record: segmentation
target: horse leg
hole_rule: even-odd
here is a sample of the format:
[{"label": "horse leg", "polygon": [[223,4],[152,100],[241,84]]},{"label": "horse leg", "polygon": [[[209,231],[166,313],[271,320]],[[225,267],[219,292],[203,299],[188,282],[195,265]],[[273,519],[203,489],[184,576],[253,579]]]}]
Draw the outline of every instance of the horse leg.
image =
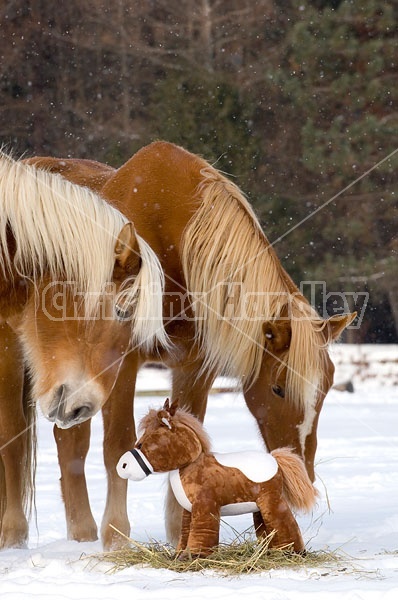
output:
[{"label": "horse leg", "polygon": [[27,423],[23,407],[23,394],[24,370],[22,358],[16,336],[8,326],[4,324],[0,326],[0,346],[2,350],[2,359],[0,363],[0,505],[0,547],[26,547],[28,536],[28,523],[24,509],[24,500],[27,491],[25,486],[29,481],[31,465],[27,464],[29,439],[32,432]]},{"label": "horse leg", "polygon": [[68,539],[79,541],[92,541],[98,539],[97,527],[90,508],[84,468],[90,442],[91,421],[89,420],[81,424],[66,430],[54,426],[54,437],[57,445],[58,457],[61,473],[61,488],[65,509]]},{"label": "horse leg", "polygon": [[172,401],[179,400],[179,405],[185,408],[203,422],[206,412],[208,395],[215,378],[207,373],[201,373],[202,361],[191,364],[173,368],[172,377]]},{"label": "horse leg", "polygon": [[[101,535],[104,549],[116,549],[126,544],[125,536],[130,536],[130,525],[127,510],[127,481],[120,478],[117,473],[116,467],[121,455],[133,446],[136,438],[133,409],[136,378],[138,367],[138,358],[136,353],[132,352],[125,358],[112,393],[102,410],[104,427],[104,461],[107,474],[108,487],[106,504],[101,527]],[[120,531],[122,535],[118,534],[114,528]]]},{"label": "horse leg", "polygon": [[[179,404],[188,410],[203,422],[206,411],[208,395],[215,377],[208,374],[204,374],[200,372],[202,363],[198,361],[185,366],[175,367],[172,374],[172,401],[178,398]],[[180,536],[182,517],[182,510],[175,498],[172,490],[170,484],[168,484],[165,506],[165,523],[167,540],[175,546],[177,545]]]},{"label": "horse leg", "polygon": [[[275,476],[274,481],[269,481],[262,491],[256,502],[260,510],[264,528],[260,528],[259,532],[266,535],[275,532],[270,542],[270,548],[287,548],[292,547],[295,552],[302,552],[304,549],[304,544],[298,524],[292,513],[290,508],[282,495],[282,482],[281,477]],[[259,521],[257,516],[257,522]]]}]

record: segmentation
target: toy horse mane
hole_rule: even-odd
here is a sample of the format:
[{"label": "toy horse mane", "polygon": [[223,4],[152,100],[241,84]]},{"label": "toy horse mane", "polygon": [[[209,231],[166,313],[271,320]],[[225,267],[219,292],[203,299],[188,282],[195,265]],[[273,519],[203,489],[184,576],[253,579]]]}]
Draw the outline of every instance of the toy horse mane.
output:
[{"label": "toy horse mane", "polygon": [[183,408],[178,407],[178,402],[174,401],[170,406],[170,401],[167,399],[164,406],[161,410],[155,409],[150,409],[148,413],[142,419],[139,426],[139,434],[142,432],[150,432],[156,429],[162,424],[168,427],[179,424],[187,427],[193,431],[197,437],[202,447],[204,453],[209,453],[211,450],[211,441],[201,422],[193,415]]}]

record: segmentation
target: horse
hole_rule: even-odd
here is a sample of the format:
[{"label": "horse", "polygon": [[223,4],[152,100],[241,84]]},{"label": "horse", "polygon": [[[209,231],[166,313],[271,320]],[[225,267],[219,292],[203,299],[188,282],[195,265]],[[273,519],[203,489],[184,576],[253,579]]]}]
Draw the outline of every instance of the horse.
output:
[{"label": "horse", "polygon": [[314,506],[317,493],[307,474],[302,459],[287,448],[276,449],[270,453],[249,451],[220,454],[211,452],[210,441],[200,421],[188,412],[178,407],[178,400],[171,403],[167,398],[161,410],[150,409],[140,422],[139,428],[140,436],[133,449],[123,454],[118,463],[117,470],[120,477],[134,481],[140,481],[152,473],[169,472],[169,481],[176,498],[183,509],[180,538],[176,549],[180,559],[190,556],[208,556],[219,542],[220,517],[239,514],[252,513],[257,537],[269,537],[269,548],[280,548],[302,553],[305,548],[300,529],[291,509],[308,511]]},{"label": "horse", "polygon": [[[172,346],[155,345],[150,352],[141,346],[131,348],[126,353],[108,400],[102,409],[104,424],[104,459],[108,482],[106,505],[101,527],[102,542],[106,549],[124,542],[109,526],[110,522],[126,536],[130,531],[126,502],[127,483],[118,477],[115,467],[126,447],[131,447],[136,439],[133,410],[135,383],[138,369],[147,362],[161,362],[172,370],[171,396],[202,421],[205,415],[208,393],[216,376],[222,373],[233,376],[242,390],[248,408],[256,420],[265,445],[270,450],[288,445],[304,460],[309,476],[313,481],[318,421],[325,395],[332,385],[334,367],[327,348],[351,322],[355,314],[336,315],[326,318],[319,316],[302,295],[281,264],[243,193],[236,185],[202,158],[174,144],[158,141],[142,148],[114,173],[104,166],[101,195],[134,223],[137,232],[155,251],[165,273],[163,304],[164,327]],[[61,485],[66,513],[68,537],[77,540],[96,539],[96,526],[89,507],[84,468],[90,437],[90,424],[87,420],[76,427],[64,430],[59,422],[54,430],[61,472]],[[74,321],[64,320],[49,332],[48,324],[38,313],[35,321],[36,345],[62,346],[62,360],[66,370],[75,359],[77,349],[64,341],[75,340]],[[69,165],[64,175],[72,181],[91,169],[87,162],[36,156],[28,162],[56,172]],[[169,540],[178,539],[180,518],[173,496],[169,495],[166,521]],[[102,368],[111,361],[105,350],[112,341],[114,324],[92,323],[104,350]],[[127,329],[131,308],[126,301],[122,307]],[[32,312],[28,310],[27,319],[33,319]],[[32,331],[23,333],[30,339]]]},{"label": "horse", "polygon": [[[133,342],[150,348],[155,343],[168,343],[162,322],[162,299],[164,275],[157,257],[124,214],[91,190],[75,184],[57,174],[35,168],[0,151],[0,332],[2,347],[0,402],[0,545],[5,546],[23,546],[27,541],[28,525],[25,513],[29,513],[35,461],[34,409],[29,400],[30,392],[37,399],[43,413],[52,421],[69,428],[93,415],[101,408],[111,390],[124,353]],[[74,319],[76,340],[80,334],[84,342],[79,349],[71,338],[63,341],[75,350],[74,364],[63,365],[62,347],[51,343],[51,328],[56,329],[59,317]],[[100,353],[99,341],[90,324],[102,319],[103,313],[111,324],[115,343],[108,345],[107,367],[112,353],[114,368],[101,375],[95,353]],[[128,333],[124,323],[118,328],[118,307],[127,297],[134,306]],[[46,320],[46,331],[38,331],[39,314]],[[62,299],[65,295],[70,312],[63,312]],[[94,372],[86,360],[93,355]],[[40,335],[42,344],[39,349],[35,344]],[[85,355],[85,364],[79,358],[79,354]],[[36,365],[26,372],[26,365]]]}]

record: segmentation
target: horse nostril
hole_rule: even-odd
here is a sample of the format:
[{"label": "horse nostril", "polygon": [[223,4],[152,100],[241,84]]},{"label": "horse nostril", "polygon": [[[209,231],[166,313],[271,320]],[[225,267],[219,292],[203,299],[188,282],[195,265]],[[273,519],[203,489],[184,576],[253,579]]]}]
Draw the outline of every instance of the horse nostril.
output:
[{"label": "horse nostril", "polygon": [[91,417],[92,413],[92,408],[91,404],[86,404],[88,405],[83,405],[73,410],[71,414],[70,415],[69,420],[78,423],[76,422],[81,422]]}]

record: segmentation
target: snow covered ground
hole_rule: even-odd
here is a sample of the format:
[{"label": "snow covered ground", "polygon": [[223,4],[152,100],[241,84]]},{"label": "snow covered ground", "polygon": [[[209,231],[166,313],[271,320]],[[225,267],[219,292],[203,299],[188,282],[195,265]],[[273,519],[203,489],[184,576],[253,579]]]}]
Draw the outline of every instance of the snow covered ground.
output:
[{"label": "snow covered ground", "polygon": [[[102,550],[99,542],[80,544],[66,540],[66,532],[58,479],[59,475],[51,424],[39,418],[39,459],[37,479],[37,524],[32,520],[28,550],[5,550],[0,552],[0,600],[35,598],[57,600],[75,599],[98,600],[152,599],[167,600],[189,599],[292,600],[342,600],[397,599],[398,588],[398,346],[349,347],[340,345],[334,352],[337,367],[336,382],[352,379],[355,393],[330,391],[321,416],[317,460],[317,485],[322,495],[314,514],[299,520],[308,548],[337,550],[347,557],[346,570],[339,567],[276,571],[262,574],[227,578],[211,572],[178,574],[165,570],[132,567],[117,573],[110,573],[111,565],[84,558]],[[206,425],[217,451],[236,449],[238,439],[241,448],[254,449],[261,445],[254,421],[246,409],[240,394],[227,393],[210,396]],[[129,505],[133,537],[139,541],[164,540],[163,509],[164,476],[158,475],[139,483],[129,483]],[[100,522],[104,505],[105,481],[102,461],[101,420],[98,416],[93,423],[93,441],[87,466],[90,496],[95,517]],[[167,373],[159,370],[143,370],[140,375],[138,389],[168,389]],[[158,407],[164,397],[141,397],[136,399],[136,411],[138,419],[151,406]],[[251,516],[245,515],[228,520],[235,529],[243,531],[251,525]],[[223,541],[235,536],[227,524],[223,529]]]}]

